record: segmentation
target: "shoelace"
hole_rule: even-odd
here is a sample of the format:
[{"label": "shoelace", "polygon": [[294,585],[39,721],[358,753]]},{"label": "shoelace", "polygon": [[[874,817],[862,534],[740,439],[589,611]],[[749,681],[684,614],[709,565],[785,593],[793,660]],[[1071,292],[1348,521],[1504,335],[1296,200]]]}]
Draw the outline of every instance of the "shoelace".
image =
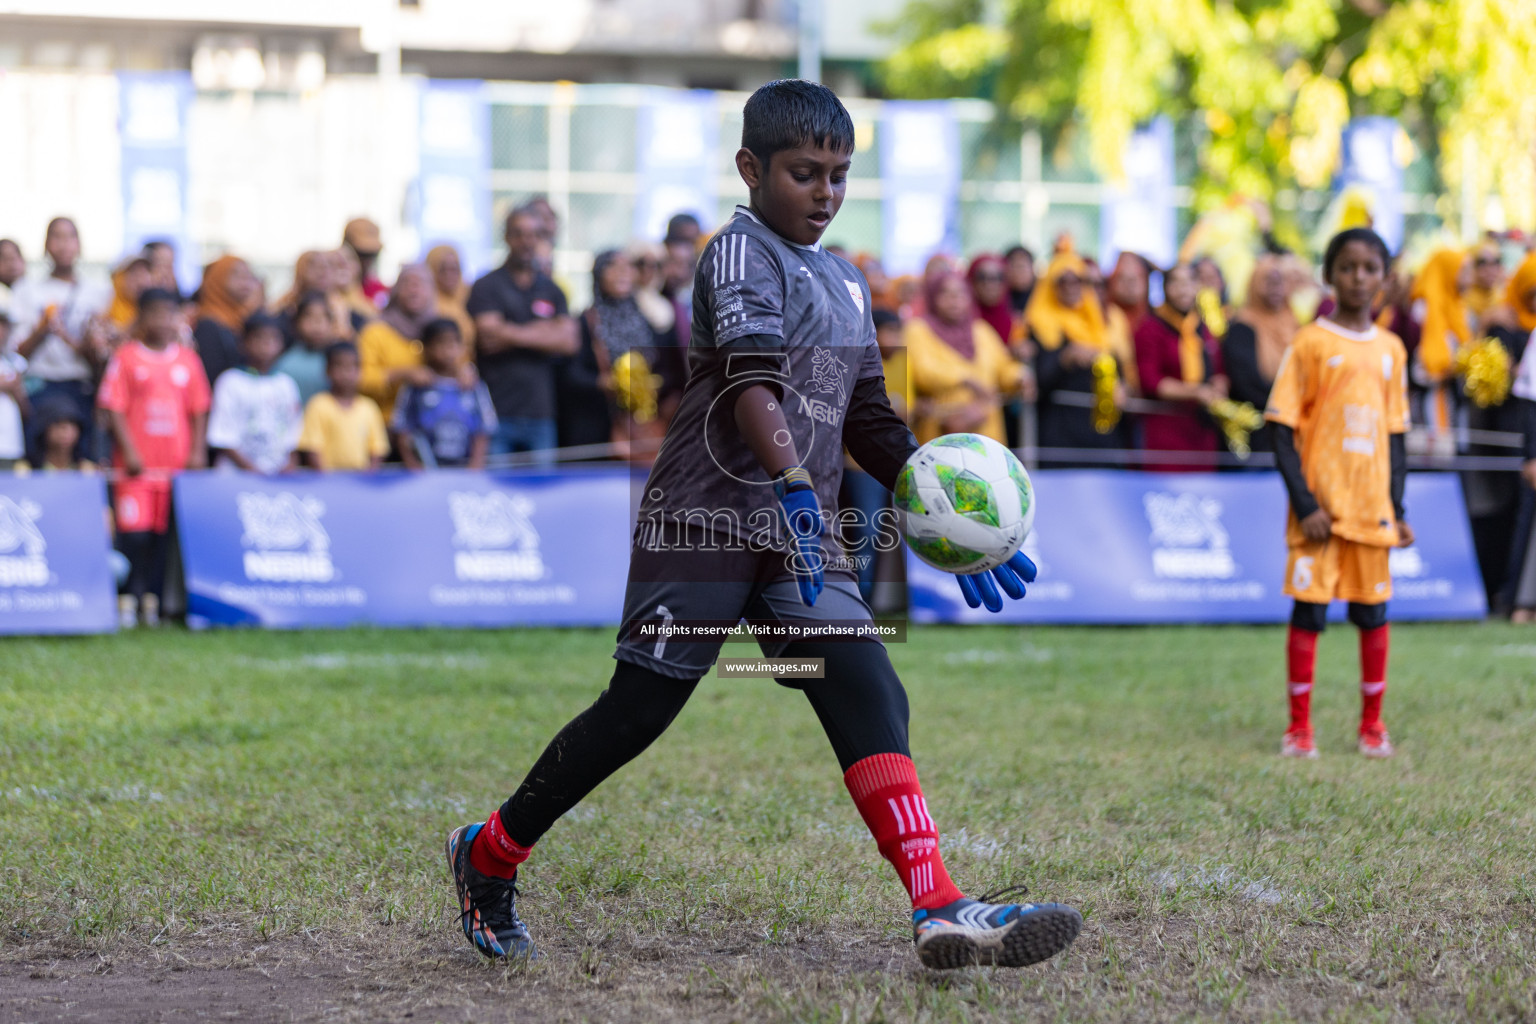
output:
[{"label": "shoelace", "polygon": [[514,881],[506,886],[506,918],[510,928],[499,927],[502,921],[494,921],[480,906],[480,900],[471,892],[473,908],[461,911],[461,925],[478,909],[482,909],[482,921],[497,934],[507,930],[518,931],[523,930],[523,925],[516,910],[516,898],[519,892],[516,882]]},{"label": "shoelace", "polygon": [[1028,893],[1028,886],[1023,884],[1016,884],[976,898],[979,902],[992,904],[999,900],[1016,894],[1022,896]]}]

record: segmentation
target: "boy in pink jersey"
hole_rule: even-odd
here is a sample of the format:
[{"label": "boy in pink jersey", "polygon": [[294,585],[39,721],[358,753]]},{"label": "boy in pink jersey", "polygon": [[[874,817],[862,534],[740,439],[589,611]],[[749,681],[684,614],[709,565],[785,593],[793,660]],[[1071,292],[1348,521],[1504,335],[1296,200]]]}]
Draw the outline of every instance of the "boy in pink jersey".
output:
[{"label": "boy in pink jersey", "polygon": [[148,289],[140,296],[135,338],[120,346],[109,363],[98,394],[98,405],[107,415],[115,445],[114,465],[119,475],[113,492],[119,546],[131,565],[126,598],[142,624],[156,622],[163,581],[173,476],[183,469],[202,469],[206,464],[205,430],[211,391],[198,354],[178,343],[178,302],[172,294],[160,289]]}]

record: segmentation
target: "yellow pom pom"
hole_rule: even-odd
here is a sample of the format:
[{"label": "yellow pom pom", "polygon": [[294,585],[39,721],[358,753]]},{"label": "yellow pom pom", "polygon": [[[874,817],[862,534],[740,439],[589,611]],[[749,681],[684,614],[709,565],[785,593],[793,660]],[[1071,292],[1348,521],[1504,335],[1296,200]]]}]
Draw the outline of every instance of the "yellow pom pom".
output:
[{"label": "yellow pom pom", "polygon": [[1264,418],[1251,403],[1223,399],[1212,404],[1209,408],[1209,413],[1221,431],[1229,449],[1241,459],[1246,459],[1251,453],[1250,437],[1252,432],[1263,426]]},{"label": "yellow pom pom", "polygon": [[1100,353],[1092,362],[1094,404],[1092,411],[1092,425],[1099,434],[1106,434],[1113,430],[1119,422],[1121,415],[1116,399],[1118,380],[1117,364],[1113,356],[1108,353]]},{"label": "yellow pom pom", "polygon": [[618,357],[612,364],[612,379],[616,402],[619,408],[631,414],[637,423],[647,423],[657,415],[657,397],[662,378],[651,373],[648,362],[639,352],[631,350]]},{"label": "yellow pom pom", "polygon": [[1490,337],[1464,347],[1457,353],[1455,371],[1462,379],[1463,392],[1481,409],[1503,404],[1509,393],[1511,384],[1511,360],[1508,352],[1498,340]]}]

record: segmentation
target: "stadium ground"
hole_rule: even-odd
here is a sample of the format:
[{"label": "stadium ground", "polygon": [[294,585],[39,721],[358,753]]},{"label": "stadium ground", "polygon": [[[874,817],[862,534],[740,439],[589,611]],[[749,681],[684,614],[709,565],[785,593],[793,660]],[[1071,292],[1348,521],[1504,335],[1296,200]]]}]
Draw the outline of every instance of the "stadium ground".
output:
[{"label": "stadium ground", "polygon": [[542,966],[510,971],[482,961],[457,934],[440,848],[448,828],[488,813],[550,732],[595,695],[610,668],[608,634],[590,631],[151,634],[0,643],[0,1020],[826,1020],[1529,1020],[1536,1017],[1536,632],[1498,625],[1397,627],[1386,716],[1402,754],[1390,763],[1367,763],[1352,753],[1356,673],[1353,631],[1336,628],[1323,641],[1316,706],[1322,760],[1284,763],[1274,755],[1283,725],[1280,628],[1066,629],[921,629],[893,652],[912,695],[915,751],[953,875],[973,892],[1025,881],[1038,896],[1076,903],[1088,921],[1074,949],[1042,969],[925,974],[914,961],[899,887],[859,822],[808,705],[768,681],[707,681],[666,738],[549,834],[527,872],[525,912],[548,956]]}]

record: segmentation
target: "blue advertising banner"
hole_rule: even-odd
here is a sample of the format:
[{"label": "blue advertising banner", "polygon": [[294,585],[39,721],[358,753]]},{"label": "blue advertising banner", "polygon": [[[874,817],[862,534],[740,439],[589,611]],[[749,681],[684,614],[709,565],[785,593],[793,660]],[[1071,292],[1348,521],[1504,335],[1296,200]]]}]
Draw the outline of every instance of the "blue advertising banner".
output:
[{"label": "blue advertising banner", "polygon": [[119,122],[124,251],[137,252],[147,241],[164,239],[174,243],[177,255],[177,276],[184,286],[200,279],[199,256],[193,249],[189,220],[187,139],[189,114],[194,93],[190,71],[157,72],[119,72]]},{"label": "blue advertising banner", "polygon": [[961,176],[959,130],[952,106],[946,101],[892,101],[885,103],[879,133],[883,207],[883,265],[893,275],[921,273],[927,260],[937,252],[959,253],[958,195]]},{"label": "blue advertising banner", "polygon": [[[1057,470],[1032,473],[1039,500],[1034,528],[1024,547],[1041,569],[1025,600],[1007,602],[1001,615],[967,608],[952,577],[911,557],[907,559],[913,622],[1154,623],[1187,622],[1279,622],[1289,618],[1292,600],[1284,595],[1286,495],[1277,473],[1185,474]],[[1393,620],[1482,618],[1487,610],[1457,475],[1410,474],[1405,502],[1418,533],[1416,546],[1391,552],[1394,593],[1390,613]],[[1343,605],[1335,603],[1332,614],[1342,618]]]},{"label": "blue advertising banner", "polygon": [[647,99],[637,110],[636,133],[636,170],[639,188],[634,209],[633,229],[637,238],[662,239],[668,219],[679,213],[691,213],[707,228],[718,220],[715,154],[719,124],[716,93],[705,90],[681,90],[657,88],[648,90]]},{"label": "blue advertising banner", "polygon": [[466,280],[472,280],[489,267],[491,216],[490,108],[483,82],[475,80],[428,80],[421,88],[419,110],[419,173],[414,220],[423,255],[438,244],[451,244],[457,249]]},{"label": "blue advertising banner", "polygon": [[1337,175],[1335,192],[1341,192],[1352,187],[1362,188],[1372,196],[1372,225],[1393,253],[1400,252],[1404,239],[1403,168],[1396,154],[1397,142],[1402,130],[1395,120],[1389,117],[1376,116],[1353,119],[1341,134],[1341,165]]},{"label": "blue advertising banner", "polygon": [[1177,249],[1176,213],[1174,199],[1175,177],[1174,134],[1172,120],[1160,115],[1134,132],[1126,144],[1123,160],[1124,179],[1120,184],[1107,186],[1101,209],[1100,244],[1103,266],[1112,267],[1122,250],[1140,254],[1159,266],[1170,266],[1176,261]]},{"label": "blue advertising banner", "polygon": [[415,626],[598,625],[617,623],[621,616],[631,530],[629,471],[622,466],[545,472],[443,470],[422,474],[260,476],[235,473],[184,474],[176,479],[175,499],[188,595],[189,622],[195,629],[212,625],[254,625],[283,628],[359,625]]},{"label": "blue advertising banner", "polygon": [[42,474],[19,476],[0,473],[0,634],[57,634],[113,632],[117,627],[116,590],[109,561],[110,542],[106,518],[107,503],[105,483],[99,476],[72,474]]}]

